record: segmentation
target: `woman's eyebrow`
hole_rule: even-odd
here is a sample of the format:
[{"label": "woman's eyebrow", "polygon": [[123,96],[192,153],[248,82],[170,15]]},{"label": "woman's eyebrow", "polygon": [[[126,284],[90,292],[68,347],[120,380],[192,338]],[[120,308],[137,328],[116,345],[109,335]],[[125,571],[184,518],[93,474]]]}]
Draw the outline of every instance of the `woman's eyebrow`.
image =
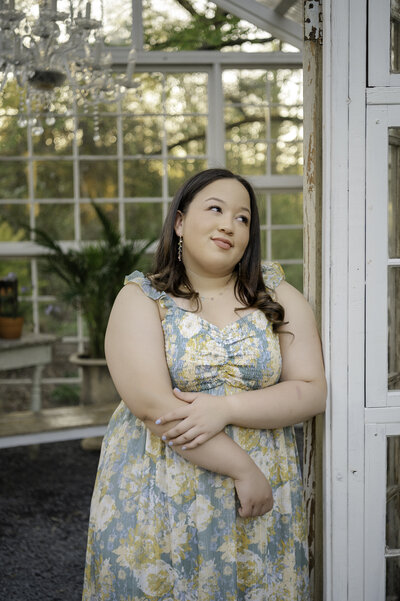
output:
[{"label": "woman's eyebrow", "polygon": [[[226,204],[226,201],[217,197],[211,197],[204,199],[205,202],[209,200],[215,200],[220,202],[224,204]],[[250,214],[251,213],[249,209],[246,207],[241,207],[240,210],[246,211]]]}]

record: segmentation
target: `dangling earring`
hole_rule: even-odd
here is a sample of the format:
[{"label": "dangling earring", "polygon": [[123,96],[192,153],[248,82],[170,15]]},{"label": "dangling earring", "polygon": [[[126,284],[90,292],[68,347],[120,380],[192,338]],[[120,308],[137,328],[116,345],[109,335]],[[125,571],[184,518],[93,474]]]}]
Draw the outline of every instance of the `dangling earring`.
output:
[{"label": "dangling earring", "polygon": [[238,276],[240,279],[241,275],[241,262],[239,262],[238,265]]},{"label": "dangling earring", "polygon": [[182,260],[182,255],[183,237],[181,236],[179,236],[178,249],[178,261],[181,262]]}]

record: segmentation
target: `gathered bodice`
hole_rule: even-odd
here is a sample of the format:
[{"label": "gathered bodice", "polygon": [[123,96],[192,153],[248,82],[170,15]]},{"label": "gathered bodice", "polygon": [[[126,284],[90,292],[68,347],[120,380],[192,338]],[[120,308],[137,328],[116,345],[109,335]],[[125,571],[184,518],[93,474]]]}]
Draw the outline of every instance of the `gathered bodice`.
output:
[{"label": "gathered bodice", "polygon": [[[263,312],[257,309],[220,328],[204,319],[197,313],[179,307],[171,296],[164,292],[157,291],[143,274],[137,271],[127,277],[126,281],[138,284],[146,295],[159,302],[165,311],[165,316],[162,322],[165,342],[165,351],[172,384],[183,391],[201,391],[216,395],[229,394],[236,390],[249,390],[267,387],[279,380],[281,368],[281,359],[278,335],[274,332],[271,324]],[[282,269],[276,264],[270,264],[262,269],[267,288],[273,290],[283,277]]]}]

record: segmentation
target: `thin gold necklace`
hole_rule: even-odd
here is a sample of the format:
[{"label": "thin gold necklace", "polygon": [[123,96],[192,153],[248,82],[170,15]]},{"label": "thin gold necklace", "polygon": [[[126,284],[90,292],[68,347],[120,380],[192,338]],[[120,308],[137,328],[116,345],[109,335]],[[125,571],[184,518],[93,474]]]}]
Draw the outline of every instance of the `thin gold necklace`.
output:
[{"label": "thin gold necklace", "polygon": [[213,296],[210,297],[202,296],[199,291],[196,291],[196,292],[201,300],[208,300],[213,301],[218,297],[219,297],[223,296],[227,288],[233,277],[233,272],[232,274],[222,289]]}]

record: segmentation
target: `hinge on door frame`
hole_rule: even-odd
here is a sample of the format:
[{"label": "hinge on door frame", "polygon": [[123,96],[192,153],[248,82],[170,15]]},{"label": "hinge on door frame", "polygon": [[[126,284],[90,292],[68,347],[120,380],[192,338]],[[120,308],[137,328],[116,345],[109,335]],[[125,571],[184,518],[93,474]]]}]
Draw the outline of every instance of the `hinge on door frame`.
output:
[{"label": "hinge on door frame", "polygon": [[322,45],[323,35],[322,3],[322,0],[304,0],[304,39],[310,41],[318,41]]}]

